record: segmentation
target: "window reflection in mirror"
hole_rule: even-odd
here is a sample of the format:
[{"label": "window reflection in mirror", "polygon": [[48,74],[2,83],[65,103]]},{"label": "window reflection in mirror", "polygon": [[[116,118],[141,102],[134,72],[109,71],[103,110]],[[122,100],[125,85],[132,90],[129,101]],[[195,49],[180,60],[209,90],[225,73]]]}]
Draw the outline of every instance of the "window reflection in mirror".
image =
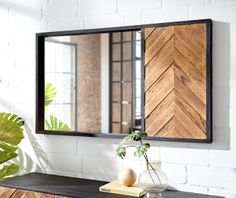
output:
[{"label": "window reflection in mirror", "polygon": [[134,129],[139,129],[141,126],[141,64],[142,59],[141,46],[141,31],[127,31],[123,32],[93,34],[89,34],[70,36],[46,37],[45,42],[45,129],[55,131],[68,131],[112,133],[129,133]]}]

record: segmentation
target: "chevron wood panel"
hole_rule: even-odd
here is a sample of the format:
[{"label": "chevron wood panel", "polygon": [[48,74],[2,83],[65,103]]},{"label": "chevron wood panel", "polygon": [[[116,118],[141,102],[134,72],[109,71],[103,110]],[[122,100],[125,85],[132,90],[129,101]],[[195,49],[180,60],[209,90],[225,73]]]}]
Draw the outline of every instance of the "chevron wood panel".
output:
[{"label": "chevron wood panel", "polygon": [[0,197],[3,198],[70,198],[68,197],[62,196],[49,194],[37,192],[29,191],[25,190],[21,190],[12,188],[8,188],[2,187],[0,185]]},{"label": "chevron wood panel", "polygon": [[189,25],[184,25],[163,27],[151,28],[145,28],[144,32],[145,44],[145,125],[145,129],[149,136],[173,138],[202,139],[206,139],[206,24],[193,24]]},{"label": "chevron wood panel", "polygon": [[16,190],[16,189],[1,187],[0,188],[0,197],[7,198],[11,197],[12,195]]},{"label": "chevron wood panel", "polygon": [[20,190],[15,190],[15,191],[12,196],[9,197],[12,198],[54,198],[54,195],[53,195],[42,193],[30,191]]}]

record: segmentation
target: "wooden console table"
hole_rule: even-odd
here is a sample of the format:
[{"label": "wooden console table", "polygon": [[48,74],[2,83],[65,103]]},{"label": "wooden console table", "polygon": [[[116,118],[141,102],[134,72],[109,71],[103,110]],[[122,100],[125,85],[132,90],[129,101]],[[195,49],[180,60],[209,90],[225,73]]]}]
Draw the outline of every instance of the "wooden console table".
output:
[{"label": "wooden console table", "polygon": [[[68,177],[52,175],[43,174],[39,173],[32,173],[25,175],[16,177],[12,179],[7,180],[0,183],[0,197],[9,198],[22,198],[20,197],[29,198],[132,198],[129,196],[125,196],[106,193],[99,192],[99,187],[107,182],[90,180]],[[206,195],[191,193],[177,191],[168,190],[162,193],[162,198],[220,198],[215,196]]]}]

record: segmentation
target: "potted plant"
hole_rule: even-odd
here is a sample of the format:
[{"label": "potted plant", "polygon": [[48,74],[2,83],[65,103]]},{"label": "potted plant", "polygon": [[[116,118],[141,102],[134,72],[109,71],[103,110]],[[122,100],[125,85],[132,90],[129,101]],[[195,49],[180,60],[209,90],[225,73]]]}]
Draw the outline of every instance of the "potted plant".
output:
[{"label": "potted plant", "polygon": [[[135,148],[134,155],[134,156],[138,157],[142,157],[143,156],[146,162],[146,170],[144,171],[140,174],[138,179],[138,183],[144,186],[145,186],[146,191],[158,192],[159,193],[165,190],[168,184],[168,179],[166,175],[161,171],[154,168],[152,164],[150,162],[147,153],[150,147],[150,145],[147,141],[145,144],[143,139],[147,136],[147,133],[140,131],[135,131],[129,135],[125,137],[119,145],[116,151],[118,156],[122,159],[126,156],[126,150],[131,147]],[[131,144],[135,142],[139,142],[139,145]]]}]

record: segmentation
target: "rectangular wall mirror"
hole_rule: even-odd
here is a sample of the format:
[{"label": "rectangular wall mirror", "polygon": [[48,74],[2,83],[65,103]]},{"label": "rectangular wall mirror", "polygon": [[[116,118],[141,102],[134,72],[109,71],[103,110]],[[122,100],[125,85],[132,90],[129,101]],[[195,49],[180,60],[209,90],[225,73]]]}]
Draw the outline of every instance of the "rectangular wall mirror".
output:
[{"label": "rectangular wall mirror", "polygon": [[157,24],[113,28],[86,30],[39,33],[36,35],[37,45],[37,94],[36,131],[43,134],[74,135],[98,137],[123,137],[135,130],[147,131],[148,139],[172,141],[207,142],[212,141],[212,42],[212,20],[202,20]]}]

